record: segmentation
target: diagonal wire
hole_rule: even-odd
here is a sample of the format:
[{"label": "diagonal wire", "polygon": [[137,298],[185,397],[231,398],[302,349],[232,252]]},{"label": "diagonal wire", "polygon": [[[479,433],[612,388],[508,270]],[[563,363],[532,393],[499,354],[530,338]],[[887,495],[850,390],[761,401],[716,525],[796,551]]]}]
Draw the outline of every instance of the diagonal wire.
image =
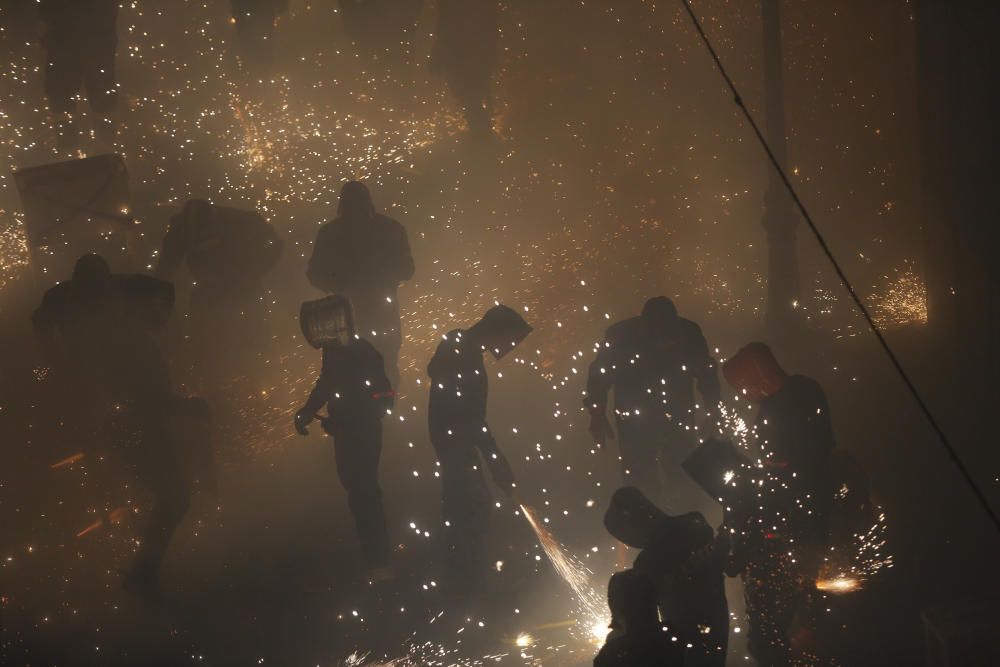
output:
[{"label": "diagonal wire", "polygon": [[734,98],[734,102],[742,112],[784,185],[840,280],[876,337],[880,345],[932,428],[940,442],[981,505],[992,521],[996,530],[1000,533],[1000,519],[964,463],[887,341],[840,265],[834,256],[825,239],[810,215],[752,115],[745,105],[739,92],[725,68],[692,8],[689,0],[681,0],[697,31]]}]

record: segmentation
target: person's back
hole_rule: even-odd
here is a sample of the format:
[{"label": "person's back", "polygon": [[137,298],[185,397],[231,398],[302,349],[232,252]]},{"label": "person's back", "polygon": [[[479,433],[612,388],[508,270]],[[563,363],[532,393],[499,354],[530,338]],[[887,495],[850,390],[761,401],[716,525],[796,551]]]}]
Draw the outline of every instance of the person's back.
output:
[{"label": "person's back", "polygon": [[397,388],[399,379],[398,358],[402,342],[402,325],[398,300],[398,284],[413,277],[414,265],[405,229],[400,223],[375,211],[370,192],[362,182],[350,181],[341,190],[337,218],[319,229],[307,269],[307,278],[314,287],[329,293],[340,294],[349,298],[353,306],[358,332],[369,340],[383,356],[391,382]]},{"label": "person's back", "polygon": [[147,403],[168,400],[171,390],[168,365],[152,333],[163,325],[173,305],[173,288],[168,284],[147,276],[135,275],[113,275],[106,272],[106,264],[95,256],[86,256],[77,267],[93,257],[104,265],[97,267],[104,273],[102,287],[91,289],[85,286],[77,270],[74,280],[64,282],[48,290],[34,316],[36,331],[48,342],[58,340],[59,356],[52,361],[58,364],[81,386],[87,386],[89,399],[111,402],[138,401]]},{"label": "person's back", "polygon": [[659,622],[653,590],[653,582],[647,577],[633,570],[613,574],[608,587],[608,602],[612,615],[611,632],[594,661],[594,667],[678,667],[684,664],[682,647],[678,638]]},{"label": "person's back", "polygon": [[430,379],[429,420],[432,437],[442,431],[459,428],[464,425],[481,428],[486,419],[486,408],[488,392],[488,380],[484,363],[482,350],[474,345],[464,329],[455,329],[444,336],[430,362],[427,372]]}]

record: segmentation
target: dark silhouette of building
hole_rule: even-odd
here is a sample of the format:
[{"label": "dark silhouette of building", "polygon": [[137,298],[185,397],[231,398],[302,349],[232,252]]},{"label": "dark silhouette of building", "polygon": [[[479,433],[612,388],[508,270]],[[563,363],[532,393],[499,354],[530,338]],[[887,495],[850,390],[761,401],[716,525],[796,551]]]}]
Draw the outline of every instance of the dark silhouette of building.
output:
[{"label": "dark silhouette of building", "polygon": [[413,277],[414,265],[405,229],[398,221],[376,212],[368,187],[359,182],[350,180],[341,190],[337,218],[319,229],[306,274],[312,285],[326,292],[347,296],[353,306],[358,330],[382,355],[385,361],[387,373],[394,388],[399,386],[399,353],[402,342],[402,326],[398,296],[399,283]]}]

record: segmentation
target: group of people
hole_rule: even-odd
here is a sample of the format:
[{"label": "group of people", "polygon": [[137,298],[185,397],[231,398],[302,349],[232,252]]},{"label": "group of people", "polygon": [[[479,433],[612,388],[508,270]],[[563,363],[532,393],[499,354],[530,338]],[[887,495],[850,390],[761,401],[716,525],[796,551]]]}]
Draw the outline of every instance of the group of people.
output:
[{"label": "group of people", "polygon": [[[80,128],[77,121],[78,97],[82,91],[89,102],[91,121],[96,139],[110,147],[117,133],[116,113],[119,85],[116,73],[119,0],[38,0],[19,13],[18,20],[27,26],[32,22],[25,16],[37,3],[37,19],[43,27],[41,42],[45,54],[44,85],[59,148],[70,150],[80,145]],[[499,57],[499,7],[496,1],[442,0],[438,3],[435,39],[429,63],[431,70],[442,78],[463,111],[471,135],[491,137],[493,126],[491,82]],[[424,0],[338,0],[338,9],[344,29],[359,50],[385,58],[412,41],[410,36],[424,7]],[[289,10],[288,0],[229,0],[239,57],[246,71],[259,74],[273,67],[276,30],[280,17]]]},{"label": "group of people", "polygon": [[[721,366],[729,385],[759,406],[756,427],[761,465],[739,465],[739,455],[719,440],[720,387],[717,366],[698,324],[681,317],[669,297],[648,300],[640,315],[611,325],[589,368],[583,402],[594,444],[604,450],[617,438],[624,481],[607,510],[604,526],[615,539],[640,551],[630,571],[614,576],[609,588],[613,630],[598,665],[680,664],[723,665],[730,627],[723,576],[743,576],[750,620],[750,650],[764,665],[792,664],[794,653],[807,650],[810,606],[827,536],[832,486],[829,463],[834,441],[824,392],[813,379],[784,373],[766,344],[752,342]],[[174,309],[174,279],[183,263],[197,280],[189,321],[217,334],[228,313],[243,312],[259,291],[261,277],[279,258],[283,243],[260,216],[193,200],[173,219],[165,237],[155,276],[113,274],[100,256],[86,254],[77,263],[72,278],[47,291],[33,318],[48,360],[75,383],[95,441],[106,441],[153,497],[139,550],[123,584],[144,594],[155,594],[158,572],[173,533],[187,512],[192,476],[176,421],[209,430],[213,415],[206,400],[179,396],[170,378],[170,364],[156,339]],[[377,212],[366,185],[351,180],[341,188],[337,218],[320,229],[308,264],[307,279],[329,296],[303,303],[299,321],[306,340],[322,352],[322,368],[311,395],[294,417],[294,428],[303,435],[317,418],[333,440],[338,471],[372,580],[392,576],[390,541],[378,478],[383,418],[392,407],[399,381],[399,356],[403,333],[397,287],[415,273],[407,236],[402,224]],[[512,497],[516,489],[512,469],[493,436],[487,418],[488,379],[483,355],[503,358],[529,335],[533,328],[512,308],[495,304],[476,324],[444,334],[427,367],[430,390],[428,430],[439,463],[450,572],[456,591],[473,598],[490,566],[485,549],[493,502],[489,482]],[[725,506],[723,523],[714,530],[689,492],[691,477]],[[708,460],[709,482],[695,469]],[[613,421],[608,418],[608,398],[614,393]],[[662,655],[662,662],[644,662],[646,655]],[[676,662],[677,640],[686,648]]]},{"label": "group of people", "polygon": [[[622,543],[640,550],[631,570],[613,577],[608,594],[613,632],[594,665],[725,665],[729,632],[729,615],[723,577],[740,576],[744,584],[749,628],[748,649],[760,665],[823,664],[830,654],[829,638],[817,633],[821,596],[816,587],[830,543],[832,504],[836,492],[832,462],[834,439],[826,398],[820,385],[806,376],[786,374],[766,344],[750,343],[722,365],[722,374],[734,390],[758,406],[753,432],[756,436],[755,463],[722,438],[717,416],[710,407],[696,445],[691,444],[689,425],[684,423],[691,406],[690,376],[694,377],[706,403],[719,397],[714,367],[696,327],[678,322],[657,332],[650,308],[659,301],[653,298],[635,326],[646,343],[609,362],[605,351],[622,344],[621,324],[613,326],[590,372],[600,388],[613,383],[617,400],[616,414],[626,485],[614,494],[604,520],[608,532]],[[697,510],[667,515],[645,492],[661,494],[654,482],[657,452],[662,457],[684,457],[679,467],[723,505],[723,521],[715,530]],[[594,439],[603,441],[613,433],[604,416],[603,391],[589,392],[585,404],[591,410]],[[663,360],[673,355],[673,362],[658,367],[657,344]],[[678,657],[676,640],[687,649]]]}]

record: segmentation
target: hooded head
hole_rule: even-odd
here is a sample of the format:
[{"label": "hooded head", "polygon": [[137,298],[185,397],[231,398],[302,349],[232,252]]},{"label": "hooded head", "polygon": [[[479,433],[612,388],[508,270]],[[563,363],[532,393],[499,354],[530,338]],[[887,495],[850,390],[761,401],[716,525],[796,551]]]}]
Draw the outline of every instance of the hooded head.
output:
[{"label": "hooded head", "polygon": [[476,340],[497,359],[501,359],[515,347],[522,342],[533,329],[515,310],[503,305],[496,305],[485,313],[482,319],[470,331],[476,336]]},{"label": "hooded head", "polygon": [[745,391],[751,401],[758,402],[778,391],[784,384],[788,377],[775,358],[771,349],[765,343],[753,342],[740,349],[733,357],[725,361],[722,366],[723,375],[728,383],[739,391]]},{"label": "hooded head", "polygon": [[664,296],[658,296],[648,300],[643,307],[641,315],[642,326],[645,331],[656,337],[668,336],[676,330],[680,319],[676,307],[670,298]]},{"label": "hooded head", "polygon": [[317,349],[327,346],[348,346],[356,339],[353,311],[350,301],[342,295],[332,295],[321,299],[303,303],[300,309],[300,325],[304,335],[309,344]]},{"label": "hooded head", "polygon": [[347,221],[367,221],[374,217],[375,211],[371,195],[366,185],[358,181],[352,181],[345,183],[340,192],[338,210],[338,218]]},{"label": "hooded head", "polygon": [[612,627],[627,632],[633,629],[655,625],[659,621],[654,584],[650,578],[629,569],[613,574],[608,585],[608,603],[612,618]]},{"label": "hooded head", "polygon": [[99,255],[91,253],[81,256],[75,264],[72,276],[73,288],[83,295],[92,298],[101,296],[106,293],[111,281],[111,272],[107,261]]},{"label": "hooded head", "polygon": [[608,509],[604,517],[604,524],[609,533],[619,541],[633,548],[644,549],[649,545],[657,528],[668,516],[658,508],[636,487],[624,487],[616,491],[613,495]]}]

